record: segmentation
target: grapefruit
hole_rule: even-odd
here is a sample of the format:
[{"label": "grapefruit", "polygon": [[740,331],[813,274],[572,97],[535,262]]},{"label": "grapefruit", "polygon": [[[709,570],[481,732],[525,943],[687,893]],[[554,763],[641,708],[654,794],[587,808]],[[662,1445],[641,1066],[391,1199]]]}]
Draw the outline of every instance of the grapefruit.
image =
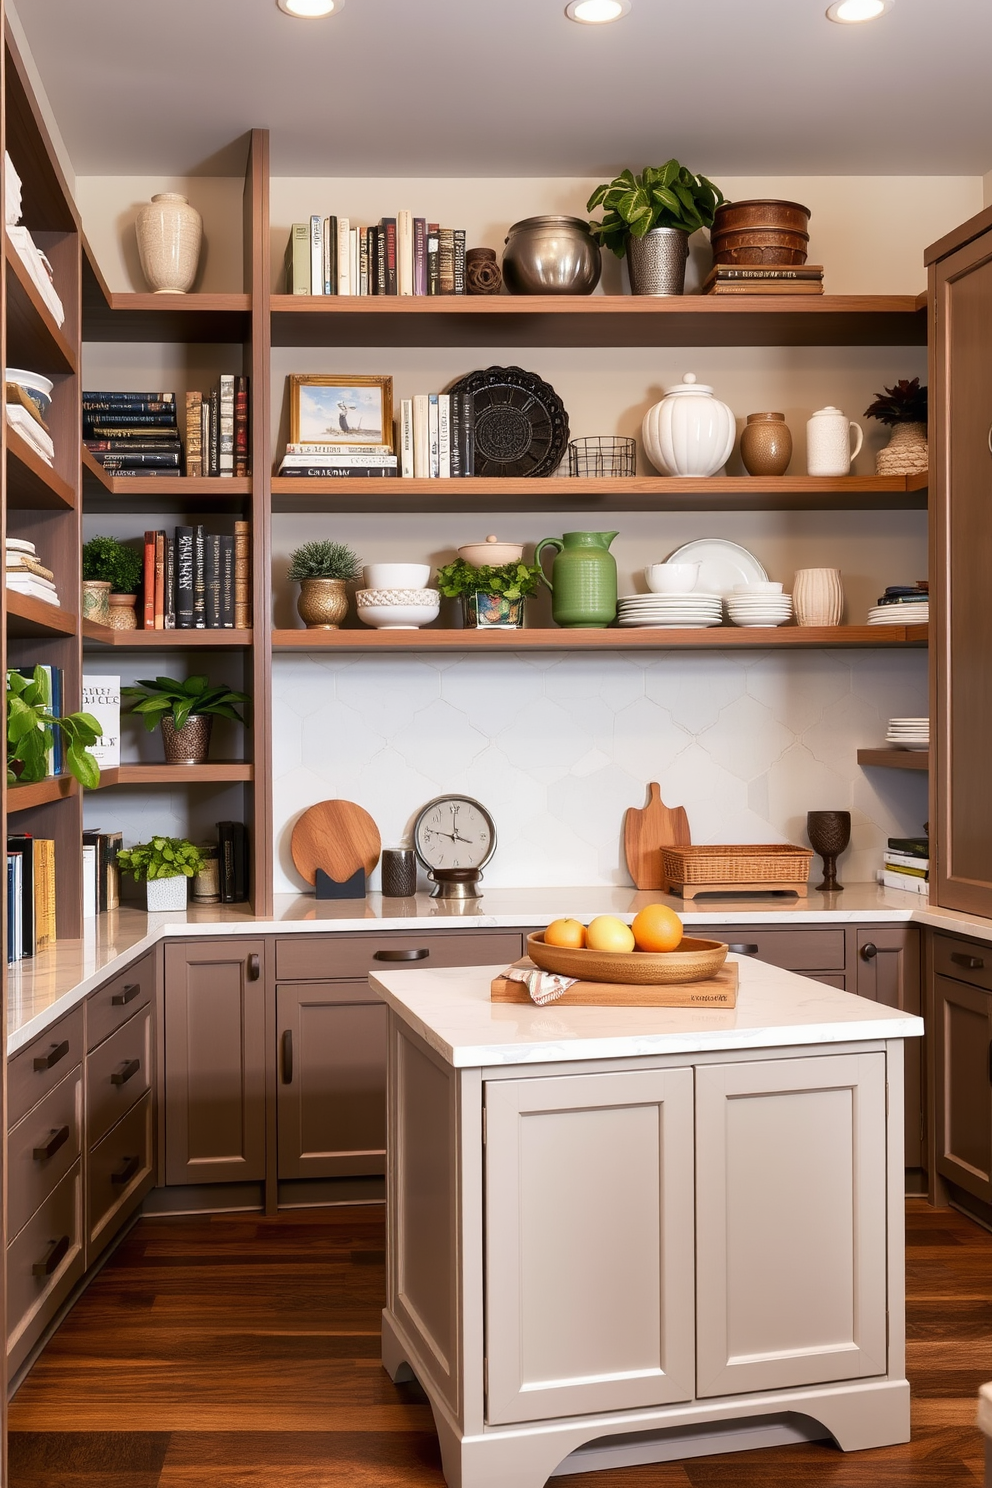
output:
[{"label": "grapefruit", "polygon": [[637,949],[647,952],[668,952],[676,949],[683,937],[683,925],[678,915],[665,904],[652,904],[645,907],[635,916],[631,927]]},{"label": "grapefruit", "polygon": [[607,952],[630,952],[634,950],[635,940],[630,927],[617,917],[609,915],[601,915],[591,921],[586,931],[586,946],[590,949]]},{"label": "grapefruit", "polygon": [[577,920],[573,918],[559,918],[548,925],[544,933],[544,940],[545,944],[558,947],[583,948],[586,942],[586,934],[585,927]]}]

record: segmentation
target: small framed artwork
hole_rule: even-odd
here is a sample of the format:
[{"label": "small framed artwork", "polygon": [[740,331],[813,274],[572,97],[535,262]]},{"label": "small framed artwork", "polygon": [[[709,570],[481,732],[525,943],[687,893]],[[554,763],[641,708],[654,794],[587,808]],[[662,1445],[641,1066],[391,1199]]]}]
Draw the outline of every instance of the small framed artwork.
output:
[{"label": "small framed artwork", "polygon": [[317,374],[290,374],[290,440],[294,443],[318,444],[393,445],[392,398],[392,378],[388,376],[344,376]]}]

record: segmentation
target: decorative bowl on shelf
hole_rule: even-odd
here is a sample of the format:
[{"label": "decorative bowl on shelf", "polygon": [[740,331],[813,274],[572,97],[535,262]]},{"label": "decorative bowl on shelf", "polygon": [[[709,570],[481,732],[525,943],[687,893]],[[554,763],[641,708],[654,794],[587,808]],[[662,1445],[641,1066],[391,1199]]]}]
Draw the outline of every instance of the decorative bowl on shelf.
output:
[{"label": "decorative bowl on shelf", "polygon": [[374,563],[363,566],[363,574],[366,590],[388,590],[392,591],[413,589],[422,590],[428,585],[432,567],[428,564],[404,563]]},{"label": "decorative bowl on shelf", "polygon": [[603,952],[580,948],[552,947],[545,944],[543,932],[534,932],[527,936],[527,954],[541,969],[584,980],[639,985],[678,984],[704,980],[714,975],[724,965],[729,949],[727,944],[714,940],[685,937],[675,950],[663,953],[641,952]]},{"label": "decorative bowl on shelf", "polygon": [[509,542],[500,542],[494,533],[487,536],[484,542],[464,545],[458,548],[458,556],[465,562],[474,567],[492,566],[497,567],[512,563],[519,563],[522,559],[523,545]]},{"label": "decorative bowl on shelf", "polygon": [[431,589],[363,589],[356,594],[356,606],[359,619],[373,628],[390,629],[417,629],[430,623],[438,617],[440,603],[439,591]]}]

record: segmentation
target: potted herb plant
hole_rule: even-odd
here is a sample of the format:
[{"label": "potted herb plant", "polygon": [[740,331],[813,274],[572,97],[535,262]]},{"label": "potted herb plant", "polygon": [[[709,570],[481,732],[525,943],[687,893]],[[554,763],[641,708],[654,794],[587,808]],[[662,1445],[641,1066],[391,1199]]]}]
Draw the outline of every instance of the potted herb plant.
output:
[{"label": "potted herb plant", "polygon": [[7,784],[35,783],[45,779],[49,772],[49,757],[57,728],[63,739],[65,769],[84,787],[95,788],[100,782],[100,768],[88,749],[103,733],[102,725],[90,714],[79,712],[57,717],[52,714],[49,681],[43,668],[37,665],[29,678],[14,669],[7,672]]},{"label": "potted herb plant", "polygon": [[186,909],[188,883],[203,867],[203,856],[200,849],[185,839],[157,836],[149,841],[118,852],[117,863],[120,870],[139,882],[146,882],[146,900],[148,912]]},{"label": "potted herb plant", "polygon": [[163,676],[152,679],[139,679],[138,684],[121,688],[121,695],[135,700],[129,712],[142,715],[147,731],[152,732],[160,723],[166,762],[176,764],[198,764],[206,761],[214,718],[219,716],[243,724],[245,720],[234,705],[248,701],[247,694],[229,689],[225,684],[211,684],[206,676],[196,675],[182,681]]},{"label": "potted herb plant", "polygon": [[465,628],[522,628],[525,598],[536,592],[543,578],[540,567],[517,561],[498,566],[488,565],[475,566],[459,558],[438,569],[436,582],[441,593],[447,597],[461,599]]},{"label": "potted herb plant", "polygon": [[928,388],[920,385],[919,376],[910,380],[900,379],[894,386],[884,389],[867,408],[864,415],[891,427],[892,434],[888,443],[876,456],[876,473],[880,475],[905,475],[925,473],[928,469],[927,421],[928,417]]},{"label": "potted herb plant", "polygon": [[360,561],[352,549],[345,544],[329,540],[314,540],[303,544],[291,554],[288,578],[300,582],[301,588],[296,607],[307,628],[337,629],[347,613],[348,604],[346,586],[348,582],[357,578],[362,570]]},{"label": "potted herb plant", "polygon": [[83,617],[123,630],[137,628],[135,608],[138,587],[143,567],[143,555],[114,537],[96,536],[82,546]]},{"label": "potted herb plant", "polygon": [[598,186],[587,203],[587,210],[604,207],[603,221],[591,221],[589,230],[620,259],[628,254],[631,290],[634,295],[682,295],[690,234],[701,228],[712,226],[717,207],[725,200],[721,191],[703,175],[696,176],[673,158],[660,167],[645,167],[637,176],[627,168],[611,182]]}]

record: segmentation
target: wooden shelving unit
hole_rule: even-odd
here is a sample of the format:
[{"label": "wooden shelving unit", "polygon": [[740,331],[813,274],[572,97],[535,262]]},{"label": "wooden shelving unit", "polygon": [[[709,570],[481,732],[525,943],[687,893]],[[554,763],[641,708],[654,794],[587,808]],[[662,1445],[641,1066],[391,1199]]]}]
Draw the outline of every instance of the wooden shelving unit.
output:
[{"label": "wooden shelving unit", "polygon": [[171,649],[208,650],[252,647],[255,633],[251,630],[154,630],[148,629],[118,630],[84,619],[81,624],[84,649],[88,650],[103,647],[127,650],[148,650]]},{"label": "wooden shelving unit", "polygon": [[251,479],[240,477],[214,477],[194,478],[156,475],[127,477],[107,475],[102,466],[92,456],[88,450],[82,449],[83,471],[88,492],[95,486],[116,498],[166,497],[171,500],[180,499],[186,507],[201,503],[211,510],[235,498],[240,506],[253,489]]},{"label": "wooden shelving unit", "polygon": [[921,772],[929,771],[929,752],[876,748],[866,748],[857,750],[857,762],[863,766],[882,767]]},{"label": "wooden shelving unit", "polygon": [[[6,787],[6,809],[8,815],[60,802],[78,796],[79,792],[77,783],[70,775],[49,776],[40,782]],[[18,822],[19,829],[24,825]]]},{"label": "wooden shelving unit", "polygon": [[77,616],[41,600],[7,589],[6,597],[7,636],[18,639],[51,636],[75,636],[78,628]]},{"label": "wooden shelving unit", "polygon": [[35,369],[44,366],[55,372],[75,373],[78,365],[78,351],[58,324],[37,289],[19,255],[5,232],[4,237],[4,263],[7,291],[7,357],[11,364]]},{"label": "wooden shelving unit", "polygon": [[477,630],[427,628],[416,630],[276,630],[272,632],[272,651],[329,651],[351,653],[473,651],[602,651],[679,649],[716,650],[881,647],[924,647],[927,642],[927,626],[913,626],[871,626],[744,628],[728,626],[687,630],[645,628]]},{"label": "wooden shelving unit", "polygon": [[127,764],[102,770],[99,789],[121,785],[150,786],[155,785],[225,784],[252,781],[255,769],[251,763],[234,761],[212,761],[204,764],[192,765],[151,764]]},{"label": "wooden shelving unit", "polygon": [[72,510],[77,502],[75,488],[43,460],[13,428],[7,428],[7,481],[6,504],[8,510]]}]

